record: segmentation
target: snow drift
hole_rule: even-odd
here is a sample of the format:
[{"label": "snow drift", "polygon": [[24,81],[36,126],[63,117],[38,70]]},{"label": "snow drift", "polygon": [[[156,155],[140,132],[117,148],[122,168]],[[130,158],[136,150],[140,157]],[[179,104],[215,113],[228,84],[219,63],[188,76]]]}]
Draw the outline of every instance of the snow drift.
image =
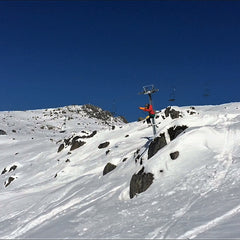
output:
[{"label": "snow drift", "polygon": [[215,106],[179,107],[169,107],[158,112],[156,117],[157,131],[156,137],[152,135],[152,129],[144,121],[128,123],[122,118],[114,118],[109,113],[90,105],[20,112],[0,112],[0,170],[1,174],[0,191],[0,238],[154,238],[235,238],[240,236],[239,224],[240,216],[240,206],[239,202],[240,192],[240,119],[239,102]]}]

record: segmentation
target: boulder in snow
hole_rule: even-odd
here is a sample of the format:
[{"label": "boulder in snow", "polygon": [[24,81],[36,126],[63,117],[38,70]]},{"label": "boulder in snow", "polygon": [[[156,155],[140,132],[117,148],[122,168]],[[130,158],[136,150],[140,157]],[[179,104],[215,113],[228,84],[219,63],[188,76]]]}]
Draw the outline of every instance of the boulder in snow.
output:
[{"label": "boulder in snow", "polygon": [[133,175],[130,182],[130,190],[129,195],[130,193],[130,198],[132,198],[137,194],[145,191],[149,188],[153,181],[154,177],[155,176],[151,173],[145,173],[144,170],[144,166],[138,173]]},{"label": "boulder in snow", "polygon": [[6,188],[15,178],[13,177],[9,177],[7,181],[6,180],[4,184]]},{"label": "boulder in snow", "polygon": [[176,152],[170,153],[170,156],[172,160],[173,160],[177,159],[179,155],[179,151],[174,151]]},{"label": "boulder in snow", "polygon": [[188,128],[186,125],[181,125],[183,126],[175,126],[168,129],[168,133],[170,137],[170,139],[171,141],[175,139],[177,136],[183,132]]},{"label": "boulder in snow", "polygon": [[6,170],[8,169],[4,168],[1,174],[1,175],[6,173],[8,171]]},{"label": "boulder in snow", "polygon": [[59,146],[58,151],[58,152],[62,151],[64,148],[64,144],[63,143]]},{"label": "boulder in snow", "polygon": [[111,163],[106,163],[108,164],[104,167],[103,174],[104,175],[110,172],[116,168],[116,165],[115,165]]},{"label": "boulder in snow", "polygon": [[149,159],[153,156],[162,148],[167,145],[166,139],[165,137],[165,133],[161,133],[163,134],[160,134],[160,136],[155,138],[151,143],[148,150],[148,159]]},{"label": "boulder in snow", "polygon": [[181,117],[181,115],[180,111],[178,111],[170,107],[167,107],[165,110],[165,116],[168,117],[169,117],[169,114],[173,120],[174,119]]},{"label": "boulder in snow", "polygon": [[7,133],[3,130],[0,129],[0,135],[7,135]]},{"label": "boulder in snow", "polygon": [[105,143],[101,143],[98,147],[100,149],[105,148],[111,143],[109,142],[103,142]]},{"label": "boulder in snow", "polygon": [[82,141],[75,141],[72,143],[72,147],[71,145],[70,151],[74,150],[84,145],[86,142]]}]

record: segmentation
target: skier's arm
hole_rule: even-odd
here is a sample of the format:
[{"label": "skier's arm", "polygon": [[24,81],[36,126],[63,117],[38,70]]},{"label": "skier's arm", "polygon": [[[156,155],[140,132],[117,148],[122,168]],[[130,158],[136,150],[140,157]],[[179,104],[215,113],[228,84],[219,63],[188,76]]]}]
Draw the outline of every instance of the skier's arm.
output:
[{"label": "skier's arm", "polygon": [[149,112],[149,109],[145,107],[139,107],[139,109],[145,111]]}]

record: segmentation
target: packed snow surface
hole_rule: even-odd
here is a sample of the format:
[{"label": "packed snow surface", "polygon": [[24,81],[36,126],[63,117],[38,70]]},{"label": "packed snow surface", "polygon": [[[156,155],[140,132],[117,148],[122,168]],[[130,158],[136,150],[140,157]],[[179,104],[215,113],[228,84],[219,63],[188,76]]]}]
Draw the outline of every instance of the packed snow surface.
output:
[{"label": "packed snow surface", "polygon": [[[84,238],[110,238],[161,239],[170,238],[179,239],[206,238],[240,238],[240,102],[215,106],[171,107],[182,114],[179,118],[165,117],[165,109],[158,112],[156,118],[157,136],[165,132],[167,144],[148,160],[148,147],[154,138],[152,127],[143,121],[124,124],[120,119],[110,118],[106,120],[91,117],[83,111],[81,106],[72,106],[56,109],[50,109],[19,112],[0,112],[0,239],[25,238]],[[148,189],[130,199],[129,194],[131,177],[144,167],[144,172],[153,174],[154,180]],[[168,134],[168,128],[183,125],[189,127],[172,141]],[[77,136],[85,144],[71,151],[66,140],[72,139]],[[107,163],[115,164],[116,168],[103,176],[103,170]],[[169,153],[179,152],[177,159],[172,160]],[[99,148],[99,144],[106,143],[110,144],[103,148]],[[141,161],[135,159],[137,152],[141,157]],[[58,150],[62,143],[63,149]]]}]

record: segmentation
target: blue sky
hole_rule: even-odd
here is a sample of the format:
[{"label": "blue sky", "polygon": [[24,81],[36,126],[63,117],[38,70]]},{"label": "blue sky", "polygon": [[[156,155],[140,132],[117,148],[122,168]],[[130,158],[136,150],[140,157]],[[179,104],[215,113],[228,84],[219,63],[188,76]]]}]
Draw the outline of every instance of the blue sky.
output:
[{"label": "blue sky", "polygon": [[[23,110],[58,107],[75,104],[83,104],[90,103],[125,116],[130,122],[146,115],[137,108],[149,101],[145,95],[138,95],[144,85],[153,84],[160,91],[152,96],[155,109],[161,109],[171,105],[185,106],[194,105],[219,104],[240,101],[240,1],[159,1],[155,0],[139,1],[92,1],[88,1],[0,1],[0,82],[1,86],[0,105],[0,110]],[[168,101],[174,93],[176,101],[172,102]]]}]

